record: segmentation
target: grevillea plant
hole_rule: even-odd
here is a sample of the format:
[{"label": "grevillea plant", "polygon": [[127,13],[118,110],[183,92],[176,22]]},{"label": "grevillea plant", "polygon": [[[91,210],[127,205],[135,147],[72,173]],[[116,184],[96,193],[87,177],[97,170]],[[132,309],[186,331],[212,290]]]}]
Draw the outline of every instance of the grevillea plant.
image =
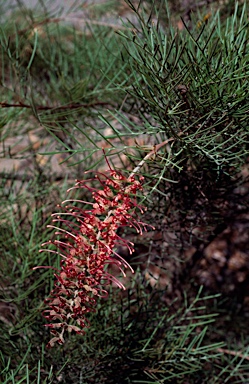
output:
[{"label": "grevillea plant", "polygon": [[[96,173],[95,178],[99,184],[99,188],[92,188],[93,179],[78,181],[74,187],[69,190],[80,189],[86,189],[91,193],[92,201],[88,202],[80,200],[65,200],[60,207],[61,212],[52,215],[54,225],[48,225],[56,230],[54,235],[59,235],[59,239],[50,240],[41,246],[45,247],[41,250],[61,255],[60,270],[56,270],[54,288],[49,297],[45,302],[48,307],[42,314],[49,322],[46,326],[50,328],[53,337],[47,345],[51,348],[55,343],[64,344],[64,331],[84,334],[85,329],[89,324],[86,317],[87,313],[95,311],[96,299],[107,296],[106,285],[114,283],[119,287],[125,289],[123,285],[116,277],[109,273],[107,267],[109,263],[116,264],[125,277],[124,268],[132,268],[122,257],[115,252],[116,247],[121,244],[127,246],[130,252],[133,253],[133,244],[119,237],[117,233],[118,228],[127,226],[134,227],[140,234],[147,226],[138,220],[136,210],[139,209],[142,213],[142,208],[137,204],[136,199],[137,192],[142,189],[142,178],[138,179],[134,173],[128,178],[110,167],[106,173]],[[57,250],[47,249],[47,245],[54,245]]]},{"label": "grevillea plant", "polygon": [[96,311],[96,299],[107,296],[106,285],[115,283],[120,288],[125,289],[124,285],[112,274],[108,272],[108,264],[112,263],[118,267],[125,277],[124,268],[128,268],[133,272],[131,266],[114,250],[120,245],[126,246],[131,254],[134,250],[132,243],[120,237],[117,233],[119,227],[133,227],[140,235],[149,226],[139,220],[137,213],[143,213],[142,207],[137,204],[137,193],[142,190],[143,177],[138,178],[137,174],[141,168],[150,157],[156,154],[159,149],[175,139],[170,138],[154,147],[145,157],[132,172],[129,177],[125,177],[122,173],[112,169],[107,160],[109,169],[105,172],[97,172],[94,179],[100,184],[98,188],[92,187],[93,179],[77,181],[74,187],[68,190],[85,189],[91,193],[92,201],[87,201],[73,199],[64,201],[60,207],[62,211],[52,215],[54,225],[47,226],[56,230],[55,235],[61,237],[42,244],[43,248],[53,244],[57,249],[42,248],[41,252],[47,251],[61,256],[60,269],[56,270],[54,288],[45,302],[48,307],[42,314],[50,323],[45,325],[51,329],[53,337],[48,343],[48,347],[53,347],[55,343],[64,344],[64,331],[73,332],[83,335],[89,323],[86,317],[87,313]]}]

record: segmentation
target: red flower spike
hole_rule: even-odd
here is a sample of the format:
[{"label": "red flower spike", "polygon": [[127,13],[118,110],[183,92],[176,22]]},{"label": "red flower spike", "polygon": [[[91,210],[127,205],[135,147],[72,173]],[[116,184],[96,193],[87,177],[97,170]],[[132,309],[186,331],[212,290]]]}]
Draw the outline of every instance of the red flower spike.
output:
[{"label": "red flower spike", "polygon": [[107,296],[107,292],[103,289],[103,285],[115,283],[120,288],[125,289],[124,285],[115,277],[106,271],[106,266],[111,263],[115,264],[125,276],[124,268],[129,268],[133,271],[127,262],[114,251],[115,247],[120,244],[127,246],[131,254],[134,250],[132,243],[120,238],[117,234],[117,229],[122,226],[134,227],[140,235],[147,225],[136,219],[135,211],[137,207],[143,213],[141,206],[137,205],[135,197],[138,191],[142,189],[141,181],[136,180],[134,175],[128,179],[120,173],[112,169],[107,161],[110,170],[105,173],[97,173],[94,179],[100,182],[100,190],[89,186],[91,180],[77,181],[75,186],[67,191],[84,188],[91,192],[93,201],[89,203],[85,201],[69,199],[63,203],[76,203],[90,206],[91,209],[72,205],[58,206],[64,211],[52,215],[54,223],[60,223],[63,228],[58,228],[54,225],[48,225],[56,230],[55,235],[61,236],[60,240],[56,239],[45,243],[43,245],[53,244],[59,251],[46,249],[40,250],[58,254],[61,258],[60,270],[55,273],[55,281],[54,288],[49,297],[45,302],[48,307],[42,314],[50,323],[46,325],[54,336],[48,343],[48,347],[53,347],[56,343],[63,344],[65,331],[83,335],[89,324],[86,318],[87,312],[95,312],[97,298]]}]

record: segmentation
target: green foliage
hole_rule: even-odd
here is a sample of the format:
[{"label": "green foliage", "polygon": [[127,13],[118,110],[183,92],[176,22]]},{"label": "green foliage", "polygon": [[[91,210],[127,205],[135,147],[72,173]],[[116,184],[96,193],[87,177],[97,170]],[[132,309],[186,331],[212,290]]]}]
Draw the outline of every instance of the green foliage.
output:
[{"label": "green foliage", "polygon": [[[205,246],[219,231],[219,226],[241,212],[248,212],[248,198],[237,191],[246,189],[240,168],[247,165],[248,147],[248,82],[249,66],[247,5],[236,4],[231,15],[217,12],[192,15],[190,20],[184,20],[183,29],[178,30],[165,1],[150,7],[145,1],[129,2],[128,21],[115,28],[108,18],[118,2],[87,6],[84,1],[78,9],[87,9],[81,28],[71,25],[71,13],[61,16],[59,11],[49,12],[40,0],[41,10],[33,12],[21,5],[8,16],[6,6],[2,3],[0,41],[1,67],[0,154],[7,167],[1,167],[0,204],[0,319],[1,325],[0,382],[5,383],[163,383],[236,383],[249,381],[248,331],[243,312],[237,313],[238,303],[200,288],[191,271],[195,261]],[[94,168],[102,169],[103,147],[111,163],[128,174],[155,146],[172,137],[169,143],[153,154],[139,171],[145,177],[143,203],[148,209],[145,217],[162,235],[160,244],[151,237],[134,238],[135,248],[144,247],[149,251],[140,257],[139,251],[132,260],[137,272],[126,280],[127,291],[121,293],[114,287],[109,288],[109,298],[99,303],[97,313],[89,315],[91,326],[83,337],[72,336],[64,346],[50,351],[44,348],[49,336],[42,319],[43,301],[53,287],[53,268],[59,267],[59,260],[39,251],[41,244],[51,238],[50,230],[45,228],[56,205],[65,199],[66,189],[72,186],[75,178],[82,179],[84,171]],[[171,280],[168,288],[163,288],[150,270],[157,268]],[[196,251],[192,261],[187,260],[186,252],[192,246]],[[39,265],[47,268],[32,270]]]},{"label": "green foliage", "polygon": [[[123,382],[132,383],[149,383],[151,378],[160,382],[160,380],[172,380],[177,378],[180,383],[183,378],[189,377],[201,369],[203,360],[211,362],[219,356],[218,348],[224,343],[215,343],[211,345],[203,345],[208,326],[214,321],[215,315],[206,313],[205,302],[212,298],[201,298],[201,289],[192,303],[185,302],[184,306],[179,310],[175,299],[166,307],[162,302],[163,292],[149,292],[149,288],[138,270],[136,277],[126,294],[122,294],[122,300],[117,300],[117,292],[112,290],[107,302],[98,309],[98,313],[91,317],[92,325],[84,337],[81,349],[84,355],[88,356],[88,363],[84,371],[84,380],[98,377],[99,382],[105,382],[105,378],[101,379],[104,371],[109,383],[119,383],[121,375]],[[73,355],[76,362],[78,352],[77,350]],[[98,362],[94,367],[93,361]],[[106,312],[112,308],[111,312]]]},{"label": "green foliage", "polygon": [[[58,153],[64,152],[69,156],[80,154],[80,162],[85,161],[102,147],[97,143],[102,141],[104,136],[100,127],[95,129],[97,110],[121,104],[125,94],[125,84],[127,80],[126,63],[122,62],[120,53],[122,49],[115,31],[107,25],[103,27],[86,22],[82,29],[77,29],[71,25],[65,24],[67,17],[48,17],[17,13],[16,22],[3,24],[0,38],[1,62],[1,92],[5,95],[4,104],[5,109],[1,111],[0,119],[4,137],[10,136],[17,133],[22,125],[28,121],[32,124],[25,131],[34,129],[37,124],[44,127],[59,143]],[[114,85],[117,81],[124,89],[119,89]],[[10,131],[8,122],[12,122]],[[13,123],[18,120],[18,125]],[[29,119],[33,116],[34,120]]]},{"label": "green foliage", "polygon": [[[219,12],[210,16],[206,22],[201,22],[195,17],[190,25],[185,24],[185,30],[177,31],[171,25],[167,29],[167,33],[157,22],[152,13],[149,17],[134,7],[140,25],[129,24],[134,29],[129,33],[119,32],[126,40],[125,45],[130,58],[130,64],[132,71],[133,85],[129,92],[137,100],[137,112],[147,119],[147,123],[143,129],[147,133],[158,137],[159,142],[171,137],[176,138],[169,155],[162,160],[163,166],[162,176],[170,178],[170,168],[183,169],[187,158],[191,168],[208,170],[212,169],[230,173],[233,169],[237,171],[244,162],[248,152],[248,94],[246,90],[248,86],[249,55],[247,47],[248,32],[247,7],[245,3],[239,14],[239,8],[237,3],[233,15],[227,19],[225,23],[221,23]],[[123,118],[124,127],[128,125]]]}]

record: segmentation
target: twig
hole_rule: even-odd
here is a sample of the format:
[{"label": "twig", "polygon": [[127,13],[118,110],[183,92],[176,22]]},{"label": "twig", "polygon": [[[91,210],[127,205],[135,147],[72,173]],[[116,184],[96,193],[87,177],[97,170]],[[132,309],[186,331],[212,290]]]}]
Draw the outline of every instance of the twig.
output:
[{"label": "twig", "polygon": [[157,153],[159,149],[166,145],[170,142],[175,140],[176,139],[172,137],[159,144],[154,146],[153,150],[146,155],[140,162],[130,175],[129,178],[129,179],[133,177],[136,173],[138,173],[141,168],[146,162],[148,159]]},{"label": "twig", "polygon": [[[26,174],[14,173],[16,174],[4,172],[0,172],[0,178],[3,180],[10,180],[17,181],[28,182],[34,180],[34,174]],[[53,174],[53,177],[45,175],[46,179],[46,180],[51,181],[51,180],[57,182],[55,181],[60,181],[65,180],[65,173],[56,173],[58,174]],[[73,183],[76,180],[74,179],[69,178],[66,180]]]},{"label": "twig", "polygon": [[23,35],[29,31],[42,26],[46,24],[53,23],[58,23],[62,21],[73,21],[75,20],[81,23],[88,24],[98,25],[111,28],[111,29],[116,30],[132,30],[131,28],[120,25],[110,23],[102,21],[95,20],[91,20],[86,16],[88,15],[81,15],[86,17],[85,18],[85,19],[78,17],[74,17],[73,15],[69,16],[60,17],[56,18],[46,18],[46,19],[39,22],[35,23],[31,26],[24,29],[20,30],[17,32],[19,35]]},{"label": "twig", "polygon": [[[36,110],[64,110],[71,109],[84,108],[88,108],[96,106],[111,105],[109,104],[111,103],[107,102],[95,101],[97,102],[78,104],[70,104],[63,106],[39,106],[35,106]],[[31,109],[34,107],[30,105],[20,102],[16,104],[9,103],[5,102],[0,102],[0,108],[12,108],[10,107],[19,108],[26,108]]]},{"label": "twig", "polygon": [[234,356],[236,356],[242,359],[249,360],[249,356],[243,354],[242,352],[229,350],[228,349],[218,348],[217,347],[217,351],[223,353],[228,354]]}]

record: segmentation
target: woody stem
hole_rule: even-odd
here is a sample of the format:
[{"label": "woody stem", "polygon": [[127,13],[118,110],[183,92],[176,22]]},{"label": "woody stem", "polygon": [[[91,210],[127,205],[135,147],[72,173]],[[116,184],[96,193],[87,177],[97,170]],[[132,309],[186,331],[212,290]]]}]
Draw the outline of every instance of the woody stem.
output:
[{"label": "woody stem", "polygon": [[154,146],[153,150],[148,153],[140,162],[135,168],[130,175],[129,174],[128,180],[132,178],[135,174],[139,172],[139,171],[149,158],[156,154],[159,149],[166,145],[170,142],[175,140],[176,139],[172,137],[168,139],[159,144]]}]

